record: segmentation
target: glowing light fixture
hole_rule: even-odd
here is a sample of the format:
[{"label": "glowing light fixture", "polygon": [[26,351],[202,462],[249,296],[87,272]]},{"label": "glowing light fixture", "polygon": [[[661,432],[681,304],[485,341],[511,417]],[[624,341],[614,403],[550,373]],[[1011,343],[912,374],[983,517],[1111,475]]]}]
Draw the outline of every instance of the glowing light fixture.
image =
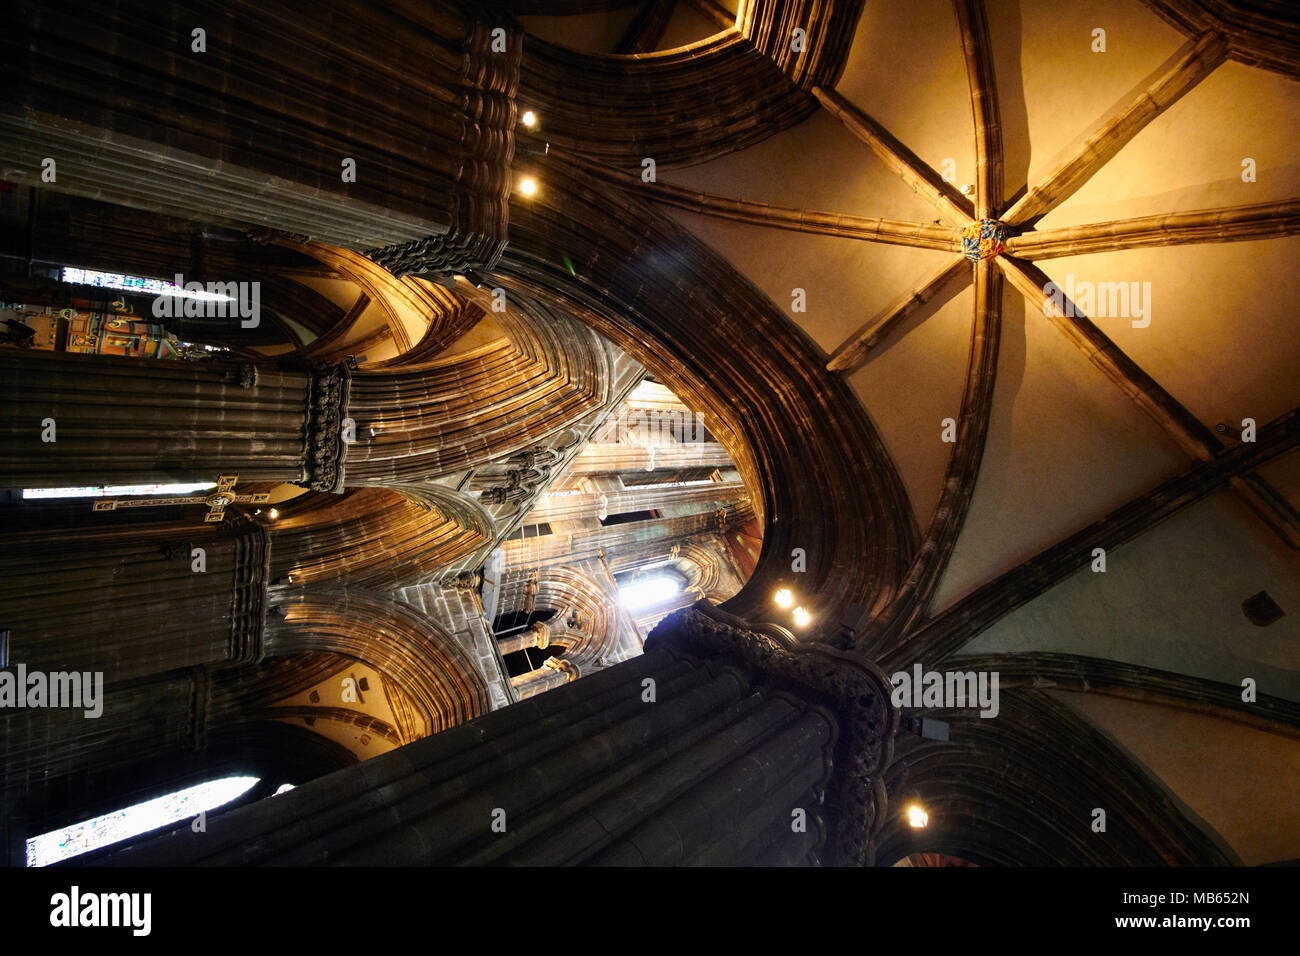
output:
[{"label": "glowing light fixture", "polygon": [[272,508],[269,512],[269,517],[274,520],[274,519],[278,518],[278,509]]},{"label": "glowing light fixture", "polygon": [[537,120],[536,114],[531,110],[527,110],[522,114],[521,121],[525,127],[532,128],[536,126]]},{"label": "glowing light fixture", "polygon": [[923,807],[915,803],[908,806],[907,811],[909,825],[913,828],[919,829],[927,827],[928,822],[928,814]]},{"label": "glowing light fixture", "polygon": [[811,619],[809,613],[802,607],[796,607],[793,612],[794,619],[797,626],[802,628],[808,625]]},{"label": "glowing light fixture", "polygon": [[793,603],[793,597],[792,592],[788,589],[783,588],[777,591],[774,597],[775,604],[783,608],[789,608]]},{"label": "glowing light fixture", "polygon": [[537,183],[532,177],[525,177],[520,183],[519,187],[521,192],[525,195],[530,196],[535,194],[537,190]]}]

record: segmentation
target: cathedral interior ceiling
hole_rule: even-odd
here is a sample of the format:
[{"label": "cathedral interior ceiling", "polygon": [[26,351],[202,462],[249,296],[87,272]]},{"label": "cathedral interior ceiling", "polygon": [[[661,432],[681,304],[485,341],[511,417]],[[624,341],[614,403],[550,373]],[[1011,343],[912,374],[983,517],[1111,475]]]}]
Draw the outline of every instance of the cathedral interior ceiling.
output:
[{"label": "cathedral interior ceiling", "polygon": [[[100,728],[130,760],[112,767],[87,730],[46,712],[3,722],[5,793],[47,824],[199,774],[196,752],[229,769],[275,753],[316,731],[291,771],[310,775],[400,747],[640,656],[650,626],[702,597],[725,619],[774,623],[773,593],[790,588],[815,625],[799,637],[889,669],[960,667],[1003,675],[999,719],[940,707],[941,741],[909,711],[881,784],[891,804],[924,798],[941,825],[918,837],[898,814],[873,823],[874,861],[887,866],[923,854],[980,864],[1251,865],[1300,858],[1300,834],[1276,776],[1300,755],[1300,336],[1295,332],[1300,176],[1291,143],[1300,97],[1295,21],[1262,0],[1100,0],[1095,4],[913,0],[907,5],[806,0],[509,0],[494,11],[447,1],[395,17],[402,60],[350,59],[347,43],[330,43],[321,69],[352,78],[348,103],[262,42],[240,64],[217,42],[211,68],[241,77],[225,91],[192,65],[141,65],[159,95],[123,109],[143,87],[119,57],[105,60],[104,88],[63,78],[40,56],[11,47],[31,74],[0,114],[5,222],[28,219],[25,275],[3,273],[3,302],[68,342],[68,322],[151,323],[142,296],[85,316],[42,264],[260,283],[267,322],[241,332],[182,311],[147,360],[129,352],[65,355],[15,339],[0,346],[0,479],[9,516],[0,532],[0,666],[95,664],[123,704]],[[21,500],[21,488],[224,481],[185,506]],[[704,418],[708,448],[656,447],[625,437],[633,415],[662,408]],[[650,567],[682,585],[656,614],[629,611],[619,594]],[[261,118],[259,83],[270,102],[309,89],[274,140],[252,150],[240,134]],[[1100,803],[1127,808],[1125,830],[1108,842],[1061,824]],[[104,183],[72,161],[54,182],[40,178],[42,156],[86,153],[92,142],[110,173]],[[353,182],[299,159],[328,147],[364,170]],[[1237,786],[1213,787],[1194,771],[1207,754],[1235,769]],[[15,422],[50,414],[61,439],[40,446]],[[632,472],[658,469],[670,491],[640,490]],[[751,574],[736,561],[746,535],[762,544]],[[259,12],[241,0],[213,39]],[[370,704],[329,690],[365,678]],[[75,28],[46,23],[33,30],[45,44]],[[670,397],[632,399],[643,382]],[[276,31],[303,29],[274,11]]]}]

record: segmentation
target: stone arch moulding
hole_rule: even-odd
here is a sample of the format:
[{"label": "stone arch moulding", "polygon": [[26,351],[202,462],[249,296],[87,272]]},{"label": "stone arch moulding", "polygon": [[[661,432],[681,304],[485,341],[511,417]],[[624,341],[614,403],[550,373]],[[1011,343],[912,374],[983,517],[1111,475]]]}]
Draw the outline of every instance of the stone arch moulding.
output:
[{"label": "stone arch moulding", "polygon": [[[920,538],[913,512],[891,457],[865,411],[843,383],[825,371],[825,360],[782,311],[723,259],[666,216],[628,194],[577,180],[571,169],[559,163],[547,166],[545,193],[513,207],[510,243],[492,280],[515,294],[558,302],[651,371],[687,403],[709,415],[710,428],[728,448],[748,487],[764,527],[764,545],[757,569],[727,610],[748,617],[765,613],[773,586],[791,573],[791,549],[803,547],[809,559],[802,590],[817,597],[811,612],[833,632],[835,622],[858,629],[895,593]],[[693,286],[711,287],[714,293],[701,297]],[[746,343],[743,357],[735,343]]]},{"label": "stone arch moulding", "polygon": [[411,606],[385,595],[352,588],[301,589],[278,587],[272,590],[266,640],[268,657],[305,651],[328,651],[359,660],[390,676],[423,711],[431,733],[441,732],[491,710],[487,683],[466,651],[435,622]]}]

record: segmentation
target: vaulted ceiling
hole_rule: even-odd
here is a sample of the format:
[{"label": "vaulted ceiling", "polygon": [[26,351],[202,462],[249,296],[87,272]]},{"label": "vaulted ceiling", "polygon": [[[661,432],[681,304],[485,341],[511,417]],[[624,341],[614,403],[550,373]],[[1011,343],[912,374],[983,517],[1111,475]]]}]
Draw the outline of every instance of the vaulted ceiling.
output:
[{"label": "vaulted ceiling", "polygon": [[[280,564],[273,641],[297,651],[309,601],[286,588],[300,577],[398,587],[487,544],[471,514],[416,479],[448,476],[578,425],[618,396],[583,375],[623,355],[705,416],[744,480],[764,545],[755,570],[727,610],[772,622],[775,587],[796,589],[814,616],[804,637],[862,653],[884,666],[997,670],[1004,694],[999,720],[943,710],[950,738],[922,737],[910,714],[886,780],[892,800],[916,796],[932,809],[924,835],[883,822],[880,863],[929,852],[976,862],[1267,863],[1300,858],[1300,450],[1300,335],[1295,331],[1300,173],[1289,148],[1300,102],[1297,26],[1272,0],[913,0],[907,4],[801,0],[509,0],[504,56],[487,42],[497,5],[411,3],[358,15],[338,8],[310,38],[330,70],[355,82],[316,88],[315,63],[289,62],[279,37],[302,26],[241,0],[215,33],[213,61],[130,62],[128,45],[98,53],[108,84],[65,75],[52,53],[75,27],[42,20],[41,43],[12,51],[32,77],[0,119],[14,179],[32,185],[50,143],[67,155],[57,189],[254,234],[278,248],[325,259],[274,312],[303,315],[317,359],[365,354],[349,394],[372,441],[346,453],[350,477],[367,493],[319,507],[325,492],[288,504],[280,542],[299,535],[311,565]],[[391,707],[392,740],[476,711],[489,689],[437,676],[471,668],[401,654],[368,663],[425,689]],[[493,368],[537,367],[540,393],[517,381],[532,417],[477,415],[494,402]],[[448,538],[414,539],[396,574],[377,540],[426,513],[448,516]],[[311,673],[330,674],[368,608],[341,593],[334,609],[315,609],[342,635]],[[384,59],[356,49],[354,22],[372,23],[398,56]],[[471,423],[442,442],[445,405],[473,398]],[[384,524],[353,551],[332,549],[332,533]],[[403,610],[391,644],[404,649],[427,624]],[[1087,824],[1098,806],[1117,818],[1114,839],[1096,840]],[[338,182],[334,151],[359,156],[363,179]],[[486,317],[497,288],[509,294],[510,315]],[[1121,283],[1134,300],[1115,310],[1103,288]],[[269,115],[285,135],[268,137],[244,133]],[[175,43],[176,24],[153,25],[158,48]],[[277,348],[308,337],[287,321]],[[117,39],[136,26],[106,13]],[[284,686],[288,707],[312,685]]]},{"label": "vaulted ceiling", "polygon": [[[1292,306],[1300,291],[1296,218],[1300,173],[1289,146],[1300,103],[1295,67],[1244,54],[1240,32],[1188,29],[1188,5],[1112,0],[1066,5],[1044,0],[986,4],[921,0],[863,6],[841,73],[815,93],[822,107],[720,148],[665,150],[649,183],[640,162],[612,155],[578,163],[603,180],[649,200],[725,260],[767,297],[848,385],[884,441],[923,540],[950,554],[915,621],[943,621],[946,610],[978,624],[941,640],[933,623],[904,639],[868,628],[858,644],[898,664],[968,655],[1043,671],[1025,678],[1128,750],[1251,863],[1300,856],[1300,825],[1246,795],[1274,773],[1300,778],[1296,726],[1265,715],[1262,732],[1241,726],[1250,705],[1210,704],[1200,690],[1162,694],[1155,687],[1178,676],[1236,688],[1248,677],[1283,710],[1300,701],[1300,452],[1287,450],[1240,479],[1108,540],[1105,573],[1091,571],[1086,549],[1065,570],[1021,565],[1197,465],[1241,449],[1245,418],[1262,427],[1300,405],[1300,346]],[[648,4],[516,5],[528,31],[524,53],[556,58],[558,46],[586,53],[588,69],[608,68],[639,41],[643,67],[713,51],[728,35],[717,4],[677,2],[659,35]],[[1080,324],[1044,315],[1043,288],[1048,281],[1070,290],[1082,283],[1138,283],[1146,313],[1107,314],[1105,292]],[[948,269],[961,255],[945,237],[982,209],[1011,225],[1007,252],[992,263]],[[1195,741],[1232,741],[1238,784],[1198,788],[1193,768],[1220,760]],[[1019,569],[1026,580],[1011,612],[980,615],[979,588]],[[724,122],[725,77],[676,118],[693,130]],[[1287,614],[1267,627],[1251,623],[1241,602],[1264,590]],[[1088,676],[1098,659],[1138,675],[1129,680]],[[1078,692],[1103,689],[1147,701],[1130,705]],[[962,423],[955,445],[940,437],[945,418]],[[565,157],[565,129],[552,147]]]}]

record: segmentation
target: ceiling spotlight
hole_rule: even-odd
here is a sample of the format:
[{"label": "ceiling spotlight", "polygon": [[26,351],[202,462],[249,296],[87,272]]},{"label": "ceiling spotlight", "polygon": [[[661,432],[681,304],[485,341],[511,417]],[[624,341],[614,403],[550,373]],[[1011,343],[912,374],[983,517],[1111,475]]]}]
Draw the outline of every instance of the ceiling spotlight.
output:
[{"label": "ceiling spotlight", "polygon": [[537,185],[535,180],[530,177],[525,177],[519,184],[520,191],[525,195],[530,196],[535,194],[537,190]]},{"label": "ceiling spotlight", "polygon": [[532,128],[536,126],[537,120],[536,114],[531,110],[527,110],[522,114],[521,121],[525,127]]},{"label": "ceiling spotlight", "polygon": [[784,588],[777,591],[774,597],[775,604],[783,608],[789,608],[793,603],[793,596],[790,590]]},{"label": "ceiling spotlight", "polygon": [[918,804],[911,804],[907,809],[908,819],[909,825],[913,828],[918,829],[925,828],[928,823],[928,814],[923,807]]},{"label": "ceiling spotlight", "polygon": [[276,519],[278,516],[278,509],[272,508],[269,512],[269,517],[272,519]]},{"label": "ceiling spotlight", "polygon": [[802,627],[807,626],[811,619],[810,614],[801,606],[795,608],[793,612],[794,619],[797,626]]}]

